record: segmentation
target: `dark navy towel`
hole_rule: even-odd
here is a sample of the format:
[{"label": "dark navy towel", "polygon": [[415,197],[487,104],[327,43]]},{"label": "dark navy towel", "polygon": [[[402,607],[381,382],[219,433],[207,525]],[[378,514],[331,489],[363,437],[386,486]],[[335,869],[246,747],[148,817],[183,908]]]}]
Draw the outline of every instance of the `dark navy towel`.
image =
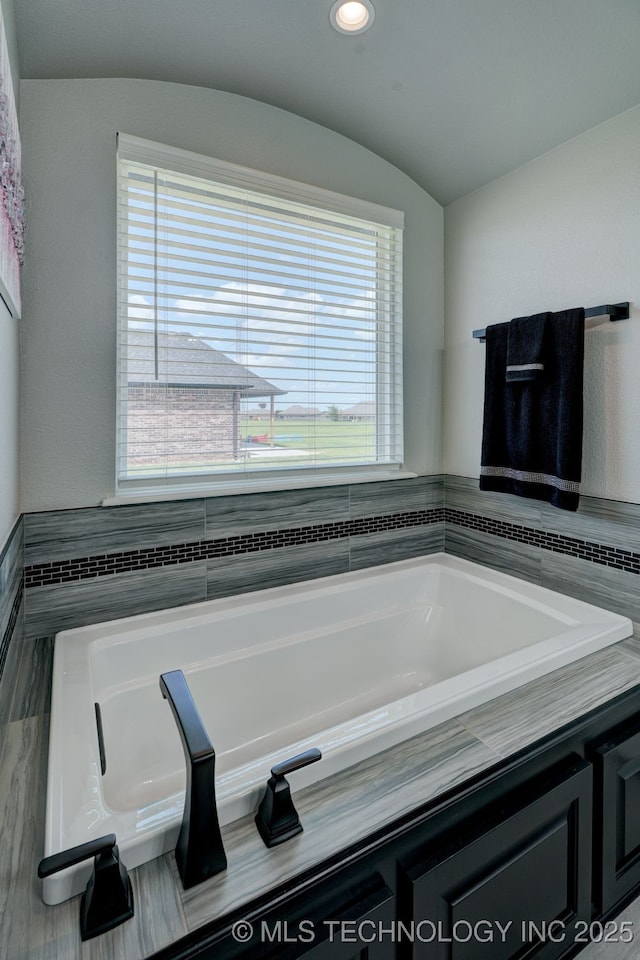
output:
[{"label": "dark navy towel", "polygon": [[485,401],[480,480],[480,489],[498,491],[546,501],[558,507],[574,511],[578,507],[582,452],[584,342],[584,310],[580,308],[549,315],[546,325],[545,373],[541,380],[507,384],[505,377],[510,323],[489,326],[486,331]]},{"label": "dark navy towel", "polygon": [[540,379],[544,373],[545,339],[546,326],[550,313],[544,313],[528,317],[516,318],[509,323],[506,375],[506,381],[515,382]]}]

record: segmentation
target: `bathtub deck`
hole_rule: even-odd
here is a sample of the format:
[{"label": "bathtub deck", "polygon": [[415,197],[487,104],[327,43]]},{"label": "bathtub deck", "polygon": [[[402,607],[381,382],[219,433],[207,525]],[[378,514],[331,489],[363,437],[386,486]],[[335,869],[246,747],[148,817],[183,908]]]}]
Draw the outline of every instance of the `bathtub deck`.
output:
[{"label": "bathtub deck", "polygon": [[[197,928],[297,874],[429,798],[437,796],[640,682],[640,631],[637,627],[634,636],[476,709],[355,766],[331,779],[295,793],[296,803],[306,830],[301,836],[277,849],[267,850],[260,840],[251,817],[222,830],[230,869],[210,881],[186,892],[182,891],[171,854],[153,861],[131,872],[136,908],[134,919],[103,936],[81,945],[78,928],[78,898],[54,907],[45,907],[40,898],[34,870],[42,853],[44,821],[44,775],[46,764],[48,715],[42,711],[46,698],[35,698],[34,715],[10,723],[0,774],[0,832],[13,840],[0,846],[0,875],[11,880],[0,888],[0,956],[9,960],[103,960],[114,957],[141,960]],[[607,944],[607,957],[614,959],[616,947]]]}]

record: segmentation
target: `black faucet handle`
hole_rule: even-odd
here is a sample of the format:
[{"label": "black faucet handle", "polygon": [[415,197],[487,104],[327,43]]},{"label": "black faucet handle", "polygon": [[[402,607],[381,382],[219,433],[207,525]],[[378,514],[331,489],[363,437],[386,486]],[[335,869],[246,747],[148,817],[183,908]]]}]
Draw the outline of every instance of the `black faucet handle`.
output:
[{"label": "black faucet handle", "polygon": [[41,860],[38,866],[38,877],[43,879],[92,857],[111,851],[116,844],[116,834],[109,834],[50,856]]},{"label": "black faucet handle", "polygon": [[321,751],[317,748],[312,748],[274,765],[271,769],[271,775],[277,778],[285,776],[310,764],[319,761],[322,757]]},{"label": "black faucet handle", "polygon": [[94,867],[80,906],[80,933],[83,941],[93,938],[123,923],[134,915],[133,893],[130,880],[125,866],[120,859],[115,834],[109,834],[45,858],[38,864],[38,876],[43,879],[94,856]]},{"label": "black faucet handle", "polygon": [[290,786],[285,776],[321,759],[322,755],[319,749],[313,748],[274,765],[255,819],[258,830],[266,846],[271,847],[286,841],[302,832],[303,828],[301,824],[291,796]]}]

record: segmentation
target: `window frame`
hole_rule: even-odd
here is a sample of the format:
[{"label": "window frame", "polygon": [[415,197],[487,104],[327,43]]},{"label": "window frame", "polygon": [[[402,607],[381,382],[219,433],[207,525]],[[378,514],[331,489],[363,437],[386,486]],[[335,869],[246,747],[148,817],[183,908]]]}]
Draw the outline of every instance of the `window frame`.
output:
[{"label": "window frame", "polygon": [[405,470],[402,461],[351,465],[301,465],[242,471],[217,471],[205,474],[135,478],[122,478],[119,459],[122,448],[122,417],[123,403],[120,391],[120,363],[123,329],[128,320],[127,309],[121,310],[121,268],[127,247],[120,221],[120,160],[152,166],[168,171],[248,190],[373,222],[398,231],[394,244],[397,253],[395,280],[400,282],[399,292],[394,301],[396,329],[393,350],[394,371],[389,392],[389,404],[396,427],[393,437],[404,458],[403,417],[402,347],[403,312],[402,307],[403,256],[402,243],[404,212],[391,208],[236,164],[118,132],[117,142],[118,211],[117,215],[118,263],[118,317],[117,321],[118,365],[116,409],[116,432],[115,497],[103,502],[108,503],[230,494],[405,478],[417,475]]}]

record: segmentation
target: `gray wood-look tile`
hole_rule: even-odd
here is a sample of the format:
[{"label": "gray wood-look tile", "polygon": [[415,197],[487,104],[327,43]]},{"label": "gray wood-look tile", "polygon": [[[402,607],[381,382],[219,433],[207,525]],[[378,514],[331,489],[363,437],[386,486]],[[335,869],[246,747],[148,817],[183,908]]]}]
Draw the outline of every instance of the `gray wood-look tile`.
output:
[{"label": "gray wood-look tile", "polygon": [[24,519],[22,514],[15,522],[8,534],[5,541],[0,543],[0,572],[4,565],[8,555],[13,551],[21,552],[23,548],[24,538]]},{"label": "gray wood-look tile", "polygon": [[427,504],[427,508],[436,507],[444,507],[444,494],[445,474],[435,474],[426,476],[420,477],[426,488]]},{"label": "gray wood-look tile", "polygon": [[24,638],[24,599],[18,612],[18,617],[13,630],[3,672],[0,678],[0,724],[7,723],[13,719],[14,712],[21,700],[21,691],[19,681],[23,651],[25,643]]},{"label": "gray wood-look tile", "polygon": [[520,577],[534,583],[542,583],[542,568],[541,551],[538,547],[458,526],[447,522],[445,534],[445,549],[447,553],[483,564],[497,570]]},{"label": "gray wood-look tile", "polygon": [[2,769],[7,742],[7,731],[17,699],[16,694],[16,683],[19,672],[22,647],[23,643],[23,625],[24,621],[22,604],[16,625],[13,631],[0,681],[0,769]]},{"label": "gray wood-look tile", "polygon": [[4,600],[0,601],[0,641],[3,639],[8,629],[12,614],[14,603],[16,600],[17,593],[20,588],[21,584],[19,581],[14,584],[14,589],[6,591]]},{"label": "gray wood-look tile", "polygon": [[0,588],[5,588],[6,584],[14,579],[13,575],[10,571],[21,569],[22,565],[24,544],[24,521],[21,517],[14,525],[7,538],[4,544],[0,549]]},{"label": "gray wood-look tile", "polygon": [[46,717],[34,717],[9,724],[4,762],[0,770],[0,857],[0,956],[5,960],[111,960],[117,959],[140,960],[181,937],[187,932],[180,900],[167,857],[159,858],[130,873],[134,893],[135,917],[125,924],[98,938],[82,944],[79,933],[79,897],[53,907],[45,905],[41,899],[41,885],[36,876],[37,864],[43,854],[46,768],[48,722]]},{"label": "gray wood-look tile", "polygon": [[349,487],[332,487],[312,487],[302,490],[285,490],[266,493],[249,493],[231,497],[212,497],[205,501],[206,519],[206,535],[208,539],[296,527],[306,527],[315,524],[347,519],[349,515]]},{"label": "gray wood-look tile", "polygon": [[0,835],[4,839],[0,846],[0,915],[0,955],[5,960],[50,960],[78,955],[78,899],[54,908],[46,907],[40,897],[40,884],[36,876],[37,864],[42,855],[44,843],[44,810],[46,774],[46,748],[48,725],[46,717],[35,717],[8,725],[6,750],[0,773]]},{"label": "gray wood-look tile", "polygon": [[385,515],[435,508],[444,506],[444,479],[442,475],[412,478],[400,480],[356,484],[349,486],[350,506],[350,517],[355,518]]},{"label": "gray wood-look tile", "polygon": [[[587,945],[579,954],[580,960],[638,960],[639,953],[638,943],[640,939],[640,897],[633,901],[615,917],[613,923],[606,928],[605,934],[616,939],[606,942],[604,938],[599,942],[593,942]],[[629,925],[625,927],[621,927],[622,922]],[[595,935],[599,933],[596,926]],[[631,939],[627,940],[630,932]]]},{"label": "gray wood-look tile", "polygon": [[229,870],[208,882],[181,894],[189,929],[194,929],[211,920],[213,902],[216,915],[221,915],[303,871],[370,833],[375,826],[382,826],[496,762],[498,757],[452,721],[355,765],[348,770],[294,794],[304,833],[279,847],[268,850],[259,838],[252,818],[245,818],[222,831],[229,856]]},{"label": "gray wood-look tile", "polygon": [[434,524],[353,536],[349,537],[349,570],[356,570],[387,563],[426,555],[444,550],[444,523]]},{"label": "gray wood-look tile", "polygon": [[631,618],[633,620],[640,620],[640,576],[578,558],[542,550],[542,585]]},{"label": "gray wood-look tile", "polygon": [[640,661],[614,645],[541,678],[461,715],[458,719],[473,734],[502,756],[508,756],[596,707],[640,682]]},{"label": "gray wood-look tile", "polygon": [[[13,710],[16,690],[16,683],[19,672],[22,648],[22,625],[20,624],[18,631],[14,631],[9,646],[2,675],[0,679],[0,726],[8,723],[11,718]],[[0,742],[0,754],[3,746]]]},{"label": "gray wood-look tile", "polygon": [[1,553],[0,568],[0,639],[4,635],[11,613],[16,592],[21,586],[24,561],[24,529],[23,522],[19,521],[14,527]]},{"label": "gray wood-look tile", "polygon": [[640,504],[622,502],[581,496],[578,511],[574,513],[569,511],[557,510],[545,504],[542,509],[542,529],[610,546],[618,547],[636,552],[640,551]]},{"label": "gray wood-look tile", "polygon": [[132,573],[122,573],[71,583],[31,588],[25,592],[25,634],[28,639],[55,634],[61,630],[200,601],[206,599],[206,560],[157,568]]},{"label": "gray wood-look tile", "polygon": [[101,936],[80,946],[75,952],[84,960],[136,960],[150,955],[181,938],[188,932],[180,898],[176,881],[169,860],[169,856],[163,856],[147,863],[129,873],[133,889],[135,917]]},{"label": "gray wood-look tile", "polygon": [[349,553],[347,537],[335,540],[307,545],[299,545],[258,552],[207,560],[207,599],[249,592],[346,572],[349,568]]},{"label": "gray wood-look tile", "polygon": [[621,642],[620,649],[624,649],[624,651],[636,657],[640,658],[640,632],[636,623],[634,626],[634,632],[633,636]]},{"label": "gray wood-look tile", "polygon": [[539,530],[541,523],[541,502],[511,495],[488,491],[480,491],[477,479],[446,474],[445,479],[445,507],[498,519],[506,522],[524,525]]},{"label": "gray wood-look tile", "polygon": [[27,565],[65,559],[70,559],[155,546],[170,545],[204,539],[204,500],[197,499],[179,501],[77,509],[25,514],[25,561]]},{"label": "gray wood-look tile", "polygon": [[45,714],[49,711],[54,643],[54,637],[40,637],[32,640],[24,640],[19,644],[20,658],[14,685],[14,695],[10,718],[11,722]]}]

